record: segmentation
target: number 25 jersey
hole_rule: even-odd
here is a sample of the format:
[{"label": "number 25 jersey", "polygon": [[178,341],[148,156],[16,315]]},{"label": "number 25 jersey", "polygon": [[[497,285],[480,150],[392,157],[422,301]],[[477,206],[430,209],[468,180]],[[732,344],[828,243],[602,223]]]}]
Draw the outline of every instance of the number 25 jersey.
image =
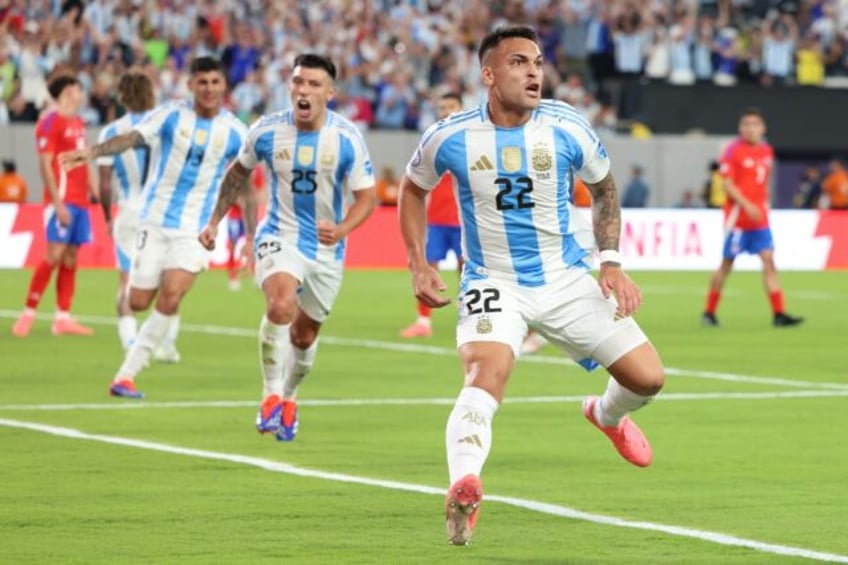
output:
[{"label": "number 25 jersey", "polygon": [[269,174],[269,204],[266,217],[257,231],[257,240],[266,235],[277,236],[296,247],[301,254],[312,260],[335,261],[343,259],[345,247],[344,240],[332,246],[321,245],[317,236],[317,221],[324,220],[341,223],[350,204],[353,192],[374,187],[375,181],[369,154],[361,133],[353,123],[334,112],[327,110],[325,124],[316,131],[301,131],[295,126],[292,111],[288,110],[260,118],[250,129],[239,155],[239,163],[252,170],[260,163],[264,163]]},{"label": "number 25 jersey", "polygon": [[486,105],[453,115],[431,126],[425,133],[406,170],[408,178],[425,190],[431,190],[446,171],[453,175],[460,216],[467,276],[483,277],[492,274],[513,278],[519,285],[534,287],[543,285],[558,272],[574,265],[583,265],[582,259],[590,252],[579,245],[574,235],[581,227],[571,200],[574,171],[588,184],[597,183],[609,174],[610,164],[606,150],[589,125],[572,106],[558,101],[543,100],[528,122],[519,127],[505,128],[496,126],[489,120]]}]

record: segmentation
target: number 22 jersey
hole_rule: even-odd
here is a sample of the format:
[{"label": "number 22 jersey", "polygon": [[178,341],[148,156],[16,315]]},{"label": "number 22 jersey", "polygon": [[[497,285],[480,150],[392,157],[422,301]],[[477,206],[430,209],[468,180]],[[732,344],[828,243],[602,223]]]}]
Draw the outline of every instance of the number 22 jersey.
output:
[{"label": "number 22 jersey", "polygon": [[588,184],[600,182],[609,173],[610,163],[606,150],[587,122],[572,106],[558,101],[544,99],[525,124],[512,128],[498,127],[489,120],[486,105],[453,115],[431,126],[425,133],[406,170],[408,178],[425,190],[432,190],[445,172],[450,172],[455,180],[463,240],[463,254],[466,260],[466,276],[479,277],[495,274],[515,280],[519,285],[532,287],[543,286],[556,273],[575,265],[584,265],[583,259],[590,252],[578,243],[574,235],[580,228],[574,207],[570,201],[574,172]]}]

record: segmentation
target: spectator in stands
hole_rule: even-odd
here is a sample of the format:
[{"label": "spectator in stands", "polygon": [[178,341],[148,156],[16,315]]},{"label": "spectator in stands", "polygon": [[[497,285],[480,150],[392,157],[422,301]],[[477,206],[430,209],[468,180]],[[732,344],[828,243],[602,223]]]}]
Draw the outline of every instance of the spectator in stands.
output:
[{"label": "spectator in stands", "polygon": [[778,20],[768,20],[764,23],[763,36],[763,74],[761,78],[762,84],[767,86],[774,85],[785,85],[791,81],[795,46],[798,34],[797,24],[792,16],[784,15]]},{"label": "spectator in stands", "polygon": [[377,198],[380,204],[386,206],[397,206],[399,184],[400,180],[394,167],[390,165],[385,165],[381,170],[380,175],[375,184]]},{"label": "spectator in stands", "polygon": [[0,203],[17,203],[21,204],[27,201],[28,189],[27,184],[24,178],[16,172],[16,163],[12,160],[4,160],[2,163],[3,172],[0,176]]},{"label": "spectator in stands", "polygon": [[797,208],[806,209],[817,209],[819,206],[819,202],[822,192],[822,185],[821,172],[817,166],[811,166],[806,168],[802,176],[796,193],[793,197],[793,206]]},{"label": "spectator in stands", "polygon": [[390,81],[384,88],[376,109],[376,125],[381,128],[400,129],[405,126],[407,115],[411,105],[415,103],[416,98],[415,93],[409,83],[408,76],[402,72],[397,72],[392,76]]},{"label": "spectator in stands", "polygon": [[682,194],[680,199],[674,208],[688,209],[697,207],[693,191],[691,190],[685,190]]},{"label": "spectator in stands", "polygon": [[825,76],[825,59],[819,38],[814,35],[808,35],[804,40],[796,53],[796,81],[798,85],[813,86],[822,86]]},{"label": "spectator in stands", "polygon": [[824,180],[822,184],[822,193],[827,199],[827,207],[832,210],[848,210],[848,170],[846,170],[844,157],[836,157],[831,160],[830,165],[830,172]]},{"label": "spectator in stands", "polygon": [[720,166],[718,161],[712,160],[708,167],[708,177],[704,185],[702,193],[702,199],[707,207],[719,209],[723,207],[726,201],[727,197],[724,187],[724,180],[720,172]]},{"label": "spectator in stands", "polygon": [[631,169],[631,177],[624,189],[621,205],[624,208],[642,208],[646,207],[650,190],[643,178],[643,168],[639,165],[633,165]]}]

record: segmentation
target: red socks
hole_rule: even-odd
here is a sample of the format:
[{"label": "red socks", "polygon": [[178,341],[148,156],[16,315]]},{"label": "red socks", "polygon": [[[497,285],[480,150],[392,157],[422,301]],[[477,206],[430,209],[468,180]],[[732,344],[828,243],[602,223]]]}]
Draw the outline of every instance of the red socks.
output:
[{"label": "red socks", "polygon": [[42,261],[36,268],[33,273],[29,287],[25,303],[27,308],[36,309],[47,286],[50,280],[54,266],[49,265],[46,261]]},{"label": "red socks", "polygon": [[781,290],[777,290],[769,294],[769,300],[771,304],[772,309],[775,314],[784,312],[784,301],[783,294]]},{"label": "red socks", "polygon": [[418,306],[418,312],[420,316],[426,318],[430,317],[431,309],[431,308],[427,306],[422,304],[419,301]]},{"label": "red socks", "polygon": [[706,313],[714,314],[716,310],[721,296],[719,291],[710,290],[708,293],[707,300],[705,308]]},{"label": "red socks", "polygon": [[76,267],[70,268],[63,265],[59,267],[56,286],[57,292],[57,310],[64,312],[69,312],[70,310],[75,290],[75,283]]}]

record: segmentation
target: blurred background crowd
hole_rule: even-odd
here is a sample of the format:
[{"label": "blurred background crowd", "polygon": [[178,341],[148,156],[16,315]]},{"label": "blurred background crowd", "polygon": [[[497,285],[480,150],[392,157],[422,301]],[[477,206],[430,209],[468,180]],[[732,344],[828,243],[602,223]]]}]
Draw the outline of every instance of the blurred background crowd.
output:
[{"label": "blurred background crowd", "polygon": [[115,98],[118,78],[130,66],[142,66],[155,82],[159,102],[186,97],[186,66],[193,56],[213,54],[224,61],[230,86],[227,105],[247,122],[260,113],[280,110],[289,106],[287,81],[293,56],[308,49],[330,54],[339,66],[339,95],[333,105],[363,128],[422,130],[435,120],[434,101],[445,89],[461,92],[468,107],[482,101],[476,50],[484,33],[502,23],[530,23],[539,30],[545,55],[547,95],[572,103],[600,130],[615,131],[622,104],[620,83],[628,81],[665,81],[678,85],[758,83],[775,89],[793,85],[840,86],[848,79],[848,0],[426,0],[0,0],[0,122],[35,121],[49,99],[45,84],[51,73],[68,68],[81,78],[88,98],[82,115],[90,125],[102,125],[121,113]]}]

